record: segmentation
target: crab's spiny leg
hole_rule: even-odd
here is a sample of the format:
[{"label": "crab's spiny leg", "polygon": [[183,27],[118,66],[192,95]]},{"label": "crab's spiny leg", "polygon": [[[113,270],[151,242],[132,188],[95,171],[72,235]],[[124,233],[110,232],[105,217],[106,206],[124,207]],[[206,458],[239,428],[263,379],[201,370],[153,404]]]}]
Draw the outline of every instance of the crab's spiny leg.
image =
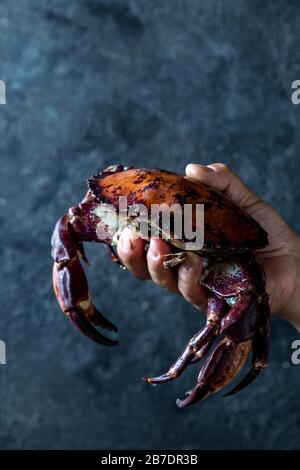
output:
[{"label": "crab's spiny leg", "polygon": [[204,357],[204,355],[209,349],[214,340],[215,336],[218,334],[219,324],[223,314],[224,301],[212,295],[208,297],[207,314],[207,322],[205,327],[195,334],[187,344],[183,352],[171,367],[168,372],[157,377],[152,378],[148,377],[143,380],[150,384],[159,384],[171,381],[180,376],[190,363],[196,362]]},{"label": "crab's spiny leg", "polygon": [[209,351],[212,345],[212,343],[213,342],[209,341],[197,351],[195,353],[193,358],[192,358],[190,363],[193,364],[198,362],[204,358]]}]

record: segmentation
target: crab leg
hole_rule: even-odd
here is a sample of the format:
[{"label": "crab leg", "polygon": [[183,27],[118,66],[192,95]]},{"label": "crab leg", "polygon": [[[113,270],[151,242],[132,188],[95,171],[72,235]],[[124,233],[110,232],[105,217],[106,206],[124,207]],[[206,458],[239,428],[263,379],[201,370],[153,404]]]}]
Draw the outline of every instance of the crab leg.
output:
[{"label": "crab leg", "polygon": [[245,295],[239,299],[229,312],[225,315],[221,321],[221,326],[226,323],[225,318],[237,316],[236,322],[231,324],[226,330],[227,335],[215,348],[202,367],[198,379],[197,384],[185,400],[177,402],[178,406],[182,408],[193,404],[228,385],[231,381],[239,372],[245,363],[250,351],[252,345],[253,347],[253,357],[252,362],[253,366],[251,370],[241,382],[230,392],[225,395],[226,396],[236,393],[251,383],[259,374],[261,370],[267,366],[269,326],[269,308],[267,302],[262,304],[258,303],[257,300],[250,295]]},{"label": "crab leg", "polygon": [[213,295],[208,297],[207,312],[207,322],[204,328],[195,334],[187,344],[183,352],[171,367],[168,372],[157,377],[152,378],[148,377],[143,380],[150,384],[159,384],[171,381],[180,376],[189,364],[196,362],[203,358],[208,351],[218,332],[220,322],[223,315],[223,311],[224,301]]},{"label": "crab leg", "polygon": [[102,335],[92,324],[97,325],[112,331],[117,331],[117,328],[96,309],[92,302],[89,294],[87,280],[78,255],[79,253],[87,262],[83,249],[81,240],[76,235],[72,227],[69,215],[64,215],[58,222],[55,228],[52,238],[52,256],[54,260],[53,273],[53,281],[55,293],[59,303],[63,311],[85,335],[102,344],[110,346],[117,344],[117,341],[112,340]]},{"label": "crab leg", "polygon": [[267,302],[262,307],[264,310],[263,319],[253,338],[252,368],[241,381],[240,383],[235,386],[232,390],[223,396],[229,396],[234,394],[240,391],[247,386],[257,378],[261,371],[266,368],[268,364],[269,346],[270,320],[269,310],[269,306]]},{"label": "crab leg", "polygon": [[248,310],[250,306],[253,301],[253,297],[250,293],[246,295],[243,295],[235,301],[234,305],[233,305],[228,313],[224,317],[221,322],[221,328],[220,333],[225,333],[236,323],[243,317]]},{"label": "crab leg", "polygon": [[178,399],[176,403],[179,408],[184,408],[198,402],[212,393],[216,392],[226,386],[239,372],[244,365],[246,361],[251,348],[251,340],[236,345],[234,341],[227,337],[225,337],[214,349],[202,367],[199,374],[196,386],[189,392],[187,397],[183,400]]}]

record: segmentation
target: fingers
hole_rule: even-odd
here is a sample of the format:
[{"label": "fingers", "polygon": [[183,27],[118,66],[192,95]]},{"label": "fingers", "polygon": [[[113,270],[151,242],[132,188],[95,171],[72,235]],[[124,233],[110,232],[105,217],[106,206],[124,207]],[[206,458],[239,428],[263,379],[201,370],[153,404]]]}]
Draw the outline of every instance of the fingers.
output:
[{"label": "fingers", "polygon": [[200,286],[199,282],[201,277],[202,267],[201,259],[197,254],[191,253],[188,254],[183,264],[179,266],[178,274],[172,269],[166,269],[163,264],[165,260],[164,255],[170,254],[170,248],[168,244],[161,239],[151,239],[149,249],[146,257],[144,249],[144,241],[136,238],[127,227],[122,233],[118,245],[118,255],[122,263],[137,277],[141,279],[151,279],[159,286],[172,292],[182,294],[184,298],[198,308],[203,309],[206,307],[206,296],[204,288]]},{"label": "fingers", "polygon": [[188,164],[186,168],[186,175],[190,178],[203,182],[224,193],[238,205],[245,209],[254,204],[260,200],[256,194],[252,192],[232,170],[227,165],[220,163],[214,163],[206,166],[198,164]]},{"label": "fingers", "polygon": [[163,261],[165,261],[164,255],[170,253],[170,248],[167,243],[160,239],[152,239],[146,257],[144,248],[146,243],[143,240],[136,238],[129,228],[125,228],[120,237],[117,248],[119,257],[124,266],[137,277],[141,279],[152,279],[155,283],[172,292],[180,293],[177,286],[177,276],[173,270],[166,269],[163,265]]},{"label": "fingers", "polygon": [[130,229],[125,228],[122,233],[118,242],[117,249],[119,258],[126,268],[133,274],[137,277],[145,280],[150,278],[149,272],[147,266],[144,247],[145,247],[145,243],[143,239],[136,238]]},{"label": "fingers", "polygon": [[179,266],[178,273],[178,288],[180,292],[187,301],[191,303],[198,308],[202,309],[206,309],[206,294],[204,289],[199,283],[201,276],[202,268],[202,264],[200,256],[194,253],[188,253],[183,264]]},{"label": "fingers", "polygon": [[147,253],[148,270],[153,281],[160,286],[172,292],[179,293],[177,285],[177,276],[175,272],[171,269],[166,269],[163,264],[163,261],[165,261],[164,255],[169,254],[170,252],[170,248],[167,243],[160,239],[151,239],[149,249]]}]

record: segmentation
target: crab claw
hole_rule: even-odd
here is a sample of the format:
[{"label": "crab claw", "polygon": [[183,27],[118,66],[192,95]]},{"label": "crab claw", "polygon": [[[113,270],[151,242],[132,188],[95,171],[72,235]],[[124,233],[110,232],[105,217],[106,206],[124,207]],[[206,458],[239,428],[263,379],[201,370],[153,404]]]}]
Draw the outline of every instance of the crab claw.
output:
[{"label": "crab claw", "polygon": [[193,389],[187,392],[186,393],[187,398],[183,400],[178,399],[176,400],[176,404],[180,409],[185,408],[191,405],[200,401],[209,395],[210,391],[208,385],[204,386],[196,385]]},{"label": "crab claw", "polygon": [[106,337],[97,331],[94,327],[86,318],[83,313],[79,310],[69,311],[69,317],[78,328],[81,332],[98,343],[109,346],[115,345],[117,342],[110,339]]},{"label": "crab claw", "polygon": [[239,372],[244,365],[251,349],[251,341],[244,342],[237,345],[229,338],[225,337],[214,349],[202,367],[199,374],[196,386],[190,391],[188,393],[186,398],[182,400],[177,400],[176,403],[179,408],[184,408],[192,405],[207,397],[209,395],[218,391],[227,385]]},{"label": "crab claw", "polygon": [[233,395],[245,388],[257,378],[261,371],[261,368],[257,368],[253,367],[240,382],[239,384],[235,386],[232,390],[223,395],[225,397]]},{"label": "crab claw", "polygon": [[268,303],[262,306],[265,309],[263,317],[263,321],[261,325],[258,329],[253,338],[253,348],[252,367],[243,379],[230,391],[224,395],[225,397],[233,395],[246,387],[256,379],[262,370],[266,368],[268,363],[269,347],[269,325],[270,321],[269,312],[269,308]]},{"label": "crab claw", "polygon": [[53,274],[53,283],[56,296],[62,310],[73,322],[81,332],[98,343],[109,346],[115,345],[119,342],[103,336],[93,325],[99,326],[108,330],[116,332],[117,328],[101,313],[96,309],[91,300],[88,290],[87,280],[78,255],[82,255],[81,245],[75,240],[71,229],[68,223],[68,217],[64,216],[58,223],[55,229],[52,240],[52,255],[54,259]]}]

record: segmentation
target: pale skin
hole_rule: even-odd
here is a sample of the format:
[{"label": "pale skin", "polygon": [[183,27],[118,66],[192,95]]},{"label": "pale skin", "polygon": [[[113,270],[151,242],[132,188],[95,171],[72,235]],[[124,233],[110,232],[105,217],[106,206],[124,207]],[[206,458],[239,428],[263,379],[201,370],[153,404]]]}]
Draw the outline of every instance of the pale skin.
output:
[{"label": "pale skin", "polygon": [[[275,209],[261,199],[247,187],[237,175],[226,165],[219,163],[214,163],[207,166],[196,164],[189,164],[186,168],[186,176],[190,179],[203,182],[222,192],[259,222],[269,235],[269,245],[256,253],[263,265],[266,275],[266,290],[270,297],[271,312],[277,314],[289,322],[300,332],[300,237],[288,226]],[[202,267],[201,257],[194,253],[189,253],[184,261],[177,270],[165,269],[163,265],[163,255],[170,253],[170,248],[166,242],[160,239],[151,239],[149,250],[145,253],[143,240],[135,238],[129,229],[124,229],[118,244],[118,255],[123,264],[137,277],[144,280],[151,279],[157,284],[171,292],[180,294],[197,308],[205,310],[207,301],[205,291],[199,284]]]}]

